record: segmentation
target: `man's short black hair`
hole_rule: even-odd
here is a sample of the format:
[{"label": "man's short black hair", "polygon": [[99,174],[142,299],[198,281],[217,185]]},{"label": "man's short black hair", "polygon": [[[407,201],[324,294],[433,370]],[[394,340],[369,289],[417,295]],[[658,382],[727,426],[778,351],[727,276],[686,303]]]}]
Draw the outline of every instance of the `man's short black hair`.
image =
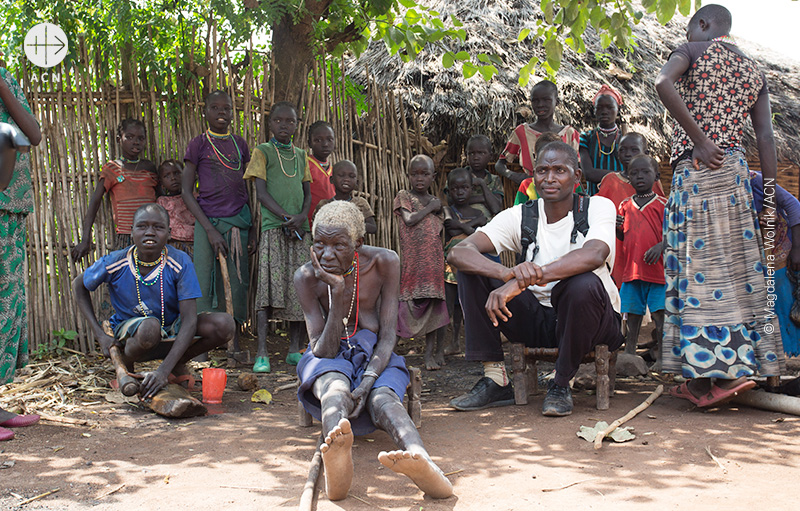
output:
[{"label": "man's short black hair", "polygon": [[133,216],[133,224],[135,224],[138,217],[143,214],[149,212],[154,212],[159,214],[163,216],[166,221],[168,228],[170,224],[170,219],[168,213],[164,207],[156,203],[149,203],[141,206],[136,210]]},{"label": "man's short black hair", "polygon": [[711,23],[720,32],[724,35],[729,34],[732,24],[732,16],[729,10],[724,6],[717,4],[707,4],[697,10],[690,20],[688,25],[694,26],[702,19]]},{"label": "man's short black hair", "polygon": [[543,155],[549,152],[556,151],[561,153],[567,156],[569,160],[569,163],[572,167],[574,171],[580,169],[578,153],[571,146],[560,140],[548,143],[540,149],[536,159],[537,164]]}]

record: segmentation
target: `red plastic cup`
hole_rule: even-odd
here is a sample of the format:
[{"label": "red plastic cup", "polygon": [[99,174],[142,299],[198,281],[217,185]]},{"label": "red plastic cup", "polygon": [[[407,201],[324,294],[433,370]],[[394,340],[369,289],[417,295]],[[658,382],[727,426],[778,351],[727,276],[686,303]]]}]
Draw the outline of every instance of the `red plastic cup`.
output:
[{"label": "red plastic cup", "polygon": [[227,377],[225,369],[219,368],[205,368],[202,372],[202,388],[203,402],[209,404],[218,404],[222,403],[222,398],[227,381]]}]

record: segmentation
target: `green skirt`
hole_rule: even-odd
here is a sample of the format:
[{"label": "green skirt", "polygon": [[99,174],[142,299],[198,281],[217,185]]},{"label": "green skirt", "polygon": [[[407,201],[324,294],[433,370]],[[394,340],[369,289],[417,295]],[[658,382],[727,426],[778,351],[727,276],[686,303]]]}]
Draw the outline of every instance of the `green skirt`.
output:
[{"label": "green skirt", "polygon": [[0,385],[9,382],[13,379],[16,368],[25,367],[28,361],[28,329],[26,308],[25,285],[27,274],[25,245],[26,233],[25,221],[27,215],[0,210]]}]

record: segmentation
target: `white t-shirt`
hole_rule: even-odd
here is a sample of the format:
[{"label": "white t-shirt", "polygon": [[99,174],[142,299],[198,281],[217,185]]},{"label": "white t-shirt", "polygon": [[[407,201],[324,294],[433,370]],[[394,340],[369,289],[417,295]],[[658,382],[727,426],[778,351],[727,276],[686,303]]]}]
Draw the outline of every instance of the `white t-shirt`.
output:
[{"label": "white t-shirt", "polygon": [[[571,209],[565,218],[551,224],[547,223],[543,200],[538,200],[539,212],[537,238],[539,249],[533,262],[539,266],[543,266],[582,246],[587,240],[600,240],[610,248],[606,263],[593,271],[602,281],[614,309],[619,313],[620,307],[620,299],[618,291],[610,275],[615,256],[616,208],[611,200],[599,196],[593,196],[589,201],[588,217],[589,229],[585,237],[578,231],[575,245],[569,243],[573,225],[573,214]],[[488,237],[494,246],[497,254],[504,251],[521,252],[521,225],[522,205],[520,204],[499,213],[486,225],[477,229]],[[551,306],[550,295],[558,281],[553,281],[543,286],[535,285],[529,288],[542,305]],[[535,244],[530,244],[525,260],[530,262]]]}]

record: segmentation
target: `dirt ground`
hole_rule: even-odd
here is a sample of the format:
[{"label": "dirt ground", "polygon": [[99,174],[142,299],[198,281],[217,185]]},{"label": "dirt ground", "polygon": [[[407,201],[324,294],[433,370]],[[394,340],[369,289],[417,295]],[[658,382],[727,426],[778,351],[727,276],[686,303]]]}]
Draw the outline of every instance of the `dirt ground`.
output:
[{"label": "dirt ground", "polygon": [[[557,509],[569,510],[712,509],[796,509],[796,481],[800,479],[800,417],[731,406],[713,410],[699,410],[687,402],[665,395],[627,425],[635,427],[636,440],[625,443],[605,443],[600,451],[575,435],[581,425],[592,426],[600,419],[609,423],[640,403],[659,383],[650,379],[620,378],[609,411],[595,410],[595,395],[576,391],[574,414],[564,418],[544,418],[540,412],[542,395],[532,396],[530,404],[463,413],[448,408],[448,400],[468,390],[481,374],[478,364],[465,362],[462,355],[450,357],[443,371],[423,372],[423,413],[421,434],[431,455],[454,484],[455,496],[438,502],[425,497],[409,480],[386,469],[377,460],[378,452],[395,448],[383,431],[356,439],[353,450],[356,474],[348,499],[332,503],[321,494],[318,510],[504,510]],[[224,413],[183,420],[168,420],[130,404],[104,403],[86,407],[83,416],[97,426],[66,426],[43,421],[33,427],[16,429],[16,440],[0,443],[0,510],[124,510],[296,509],[319,431],[318,422],[311,428],[298,427],[296,397],[292,390],[273,391],[293,378],[292,369],[273,356],[273,373],[259,377],[261,386],[273,392],[274,400],[270,405],[249,402],[251,393],[236,390],[236,372],[231,371],[223,404]],[[421,366],[420,346],[399,346],[410,365]],[[21,506],[19,502],[57,488],[58,492]],[[285,353],[285,343],[275,339],[271,351]]]}]

